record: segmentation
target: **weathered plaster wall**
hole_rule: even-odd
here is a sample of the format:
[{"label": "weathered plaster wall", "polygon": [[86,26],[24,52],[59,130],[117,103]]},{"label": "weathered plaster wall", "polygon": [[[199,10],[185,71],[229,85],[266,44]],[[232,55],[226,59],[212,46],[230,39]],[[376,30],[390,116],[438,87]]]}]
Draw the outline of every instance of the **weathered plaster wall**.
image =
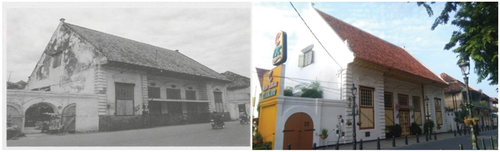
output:
[{"label": "weathered plaster wall", "polygon": [[[55,113],[60,114],[62,113],[64,108],[71,104],[76,104],[76,119],[75,126],[76,132],[93,132],[99,130],[98,125],[99,121],[97,111],[97,101],[98,95],[90,94],[74,94],[62,93],[46,92],[30,91],[8,90],[7,93],[7,103],[12,106],[18,108],[17,110],[21,111],[24,117],[26,110],[31,106],[35,104],[43,102],[48,104],[53,108]],[[25,120],[23,118],[23,125]]]},{"label": "weathered plaster wall", "polygon": [[108,112],[105,114],[111,115],[115,115],[116,104],[115,89],[115,82],[134,84],[134,115],[138,115],[142,114],[143,104],[143,94],[142,89],[143,85],[148,85],[143,83],[141,76],[144,75],[138,71],[123,69],[118,69],[109,67],[105,67],[106,75],[106,89],[106,95],[107,103],[109,106]]},{"label": "weathered plaster wall", "polygon": [[[60,24],[54,33],[44,51],[39,62],[38,63],[28,81],[28,89],[32,89],[49,86],[53,92],[80,93],[94,93],[94,68],[96,64],[103,63],[106,59],[91,45],[67,27],[62,24]],[[59,53],[62,55],[60,66],[53,68],[54,60],[53,55]]]},{"label": "weathered plaster wall", "polygon": [[239,109],[238,105],[241,104],[245,104],[246,112],[249,116],[251,113],[251,108],[250,104],[251,100],[250,93],[250,88],[248,87],[244,88],[227,90],[227,101],[228,105],[227,108],[230,113],[232,121],[233,120],[235,120],[239,118]]}]

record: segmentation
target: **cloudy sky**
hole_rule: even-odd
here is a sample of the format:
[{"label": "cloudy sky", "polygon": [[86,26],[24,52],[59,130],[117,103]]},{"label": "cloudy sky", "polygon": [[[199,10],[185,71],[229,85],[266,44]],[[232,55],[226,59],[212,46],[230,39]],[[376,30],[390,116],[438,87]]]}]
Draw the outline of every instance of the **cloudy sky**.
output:
[{"label": "cloudy sky", "polygon": [[59,23],[59,18],[66,18],[65,22],[103,32],[172,50],[178,49],[183,54],[220,73],[230,71],[250,77],[250,57],[251,3],[157,3],[3,3],[3,37],[3,47],[4,71],[4,78],[14,82],[22,80],[27,81],[30,75]]},{"label": "cloudy sky", "polygon": [[[351,3],[329,2],[319,2],[314,5],[317,9],[335,17],[363,30],[398,46],[405,47],[407,51],[438,76],[443,72],[459,80],[463,81],[461,71],[457,65],[457,55],[450,50],[443,50],[444,46],[449,40],[452,32],[458,28],[449,24],[438,26],[434,31],[430,30],[432,24],[437,16],[429,17],[424,7],[418,7],[415,2],[363,2]],[[288,36],[288,49],[293,51],[297,36],[296,29],[306,27],[289,2],[263,3],[253,3],[252,22],[252,95],[258,95],[260,89],[255,68],[273,69],[271,62],[275,36],[281,30],[287,32]],[[488,85],[488,82],[477,83],[477,75],[472,72],[473,68],[471,66],[470,82],[470,86],[476,89],[482,89],[482,91],[491,97],[499,97],[496,89],[498,85],[492,86]],[[300,14],[309,8],[309,3],[300,2],[292,2]],[[444,7],[444,3],[436,3],[431,5],[435,15],[439,14]],[[257,92],[253,91],[257,85]]]}]

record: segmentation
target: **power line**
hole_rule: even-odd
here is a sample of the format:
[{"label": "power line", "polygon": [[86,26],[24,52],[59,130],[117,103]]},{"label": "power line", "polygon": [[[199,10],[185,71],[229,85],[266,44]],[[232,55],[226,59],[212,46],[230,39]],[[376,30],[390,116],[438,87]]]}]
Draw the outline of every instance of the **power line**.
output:
[{"label": "power line", "polygon": [[298,15],[309,30],[315,38],[323,48],[325,51],[334,61],[341,69],[344,69],[333,57],[327,50],[321,42],[317,37],[315,34],[308,25],[302,17],[298,11],[297,11],[292,2],[290,2],[291,6],[293,7],[295,11]]}]

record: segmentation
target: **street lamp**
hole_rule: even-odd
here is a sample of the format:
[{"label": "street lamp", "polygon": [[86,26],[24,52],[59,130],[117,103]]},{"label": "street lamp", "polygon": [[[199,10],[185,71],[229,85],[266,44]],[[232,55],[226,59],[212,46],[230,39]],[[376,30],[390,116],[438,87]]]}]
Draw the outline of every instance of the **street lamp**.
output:
[{"label": "street lamp", "polygon": [[[472,106],[470,99],[468,82],[468,78],[467,75],[469,74],[470,70],[469,60],[468,58],[464,58],[462,62],[458,64],[461,69],[462,73],[464,76],[464,83],[466,84],[466,88],[467,92],[466,91],[467,97],[467,101],[466,105],[468,112],[469,118],[473,118],[471,106]],[[471,130],[472,148],[473,150],[477,150],[478,149],[476,145],[476,137],[474,131],[474,121],[472,121],[470,126]]]},{"label": "street lamp", "polygon": [[[426,101],[426,119],[425,123],[426,123],[428,122],[430,117],[429,111],[429,107],[428,103],[429,105],[429,99],[427,95],[424,100]],[[426,126],[430,128],[427,128],[426,136],[426,140],[427,140],[429,135],[431,135],[432,127],[431,129],[429,125]]]},{"label": "street lamp", "polygon": [[352,107],[353,124],[353,150],[356,150],[356,124],[355,126],[356,122],[356,115],[355,111],[356,107],[356,99],[355,101],[356,97],[357,89],[354,84],[354,82],[351,88],[352,96],[353,98],[352,103],[353,103],[351,107]]}]

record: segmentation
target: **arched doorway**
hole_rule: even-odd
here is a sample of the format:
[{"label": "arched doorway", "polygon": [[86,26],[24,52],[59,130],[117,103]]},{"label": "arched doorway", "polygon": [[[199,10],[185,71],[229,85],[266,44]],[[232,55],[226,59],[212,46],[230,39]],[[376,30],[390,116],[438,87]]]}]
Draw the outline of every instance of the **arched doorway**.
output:
[{"label": "arched doorway", "polygon": [[62,124],[66,132],[74,133],[75,131],[76,113],[76,104],[75,103],[68,105],[62,112]]},{"label": "arched doorway", "polygon": [[49,103],[42,102],[31,105],[26,111],[25,114],[25,124],[24,122],[25,129],[31,130],[35,130],[35,127],[38,127],[38,129],[41,129],[42,126],[36,126],[36,124],[41,124],[41,122],[48,121],[46,122],[50,121],[51,115],[47,115],[47,113],[54,113],[55,110],[54,109]]},{"label": "arched doorway", "polygon": [[305,113],[296,113],[292,115],[287,119],[283,132],[284,136],[283,141],[283,149],[288,149],[288,144],[292,145],[291,146],[291,149],[296,150],[308,150],[312,149],[313,140],[314,124],[310,116]]}]

